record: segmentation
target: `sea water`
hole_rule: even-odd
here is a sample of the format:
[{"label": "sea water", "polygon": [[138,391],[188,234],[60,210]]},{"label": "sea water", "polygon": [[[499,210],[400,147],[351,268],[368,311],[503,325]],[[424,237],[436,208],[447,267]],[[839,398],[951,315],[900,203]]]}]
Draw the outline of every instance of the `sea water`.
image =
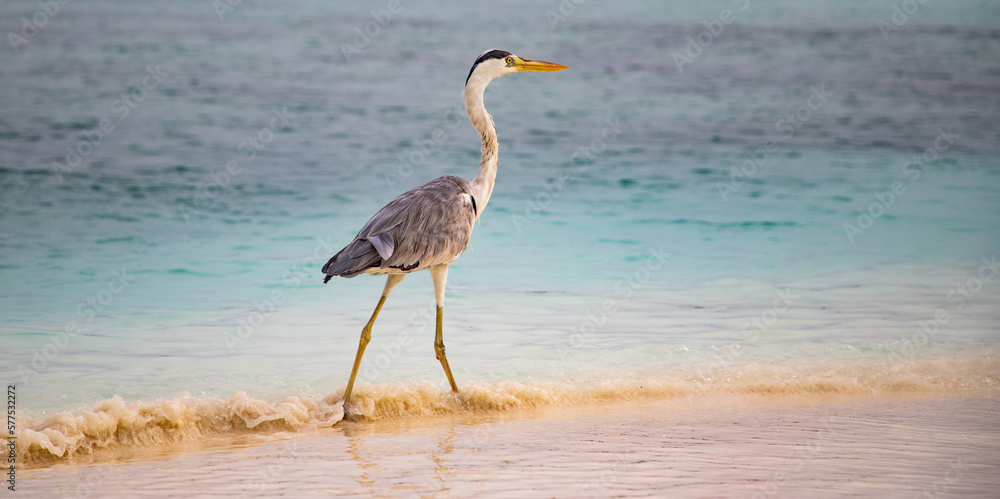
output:
[{"label": "sea water", "polygon": [[462,82],[477,55],[493,47],[570,66],[566,72],[507,76],[490,84],[485,102],[498,128],[500,157],[496,188],[464,255],[450,268],[443,335],[461,394],[451,395],[433,351],[434,290],[426,272],[409,276],[393,293],[379,317],[359,375],[356,412],[368,420],[473,411],[708,394],[988,390],[996,386],[1000,327],[1000,195],[1000,42],[995,34],[1000,12],[992,2],[924,4],[901,21],[890,2],[734,2],[501,4],[373,2],[363,7],[310,2],[277,5],[188,1],[138,4],[101,1],[63,5],[42,24],[37,2],[4,2],[2,31],[27,35],[2,51],[0,90],[0,370],[16,391],[22,458],[38,464],[114,446],[139,446],[211,433],[295,430],[336,424],[360,331],[378,299],[384,278],[336,279],[323,286],[320,268],[380,207],[406,190],[443,174],[474,177],[481,151],[461,105]]}]

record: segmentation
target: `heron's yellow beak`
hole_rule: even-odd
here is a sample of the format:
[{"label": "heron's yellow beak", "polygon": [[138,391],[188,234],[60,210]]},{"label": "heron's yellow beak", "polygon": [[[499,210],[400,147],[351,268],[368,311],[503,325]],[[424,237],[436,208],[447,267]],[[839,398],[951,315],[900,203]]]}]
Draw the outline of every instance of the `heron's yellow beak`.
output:
[{"label": "heron's yellow beak", "polygon": [[514,64],[519,72],[548,72],[568,69],[568,66],[543,61],[521,58],[516,58]]}]

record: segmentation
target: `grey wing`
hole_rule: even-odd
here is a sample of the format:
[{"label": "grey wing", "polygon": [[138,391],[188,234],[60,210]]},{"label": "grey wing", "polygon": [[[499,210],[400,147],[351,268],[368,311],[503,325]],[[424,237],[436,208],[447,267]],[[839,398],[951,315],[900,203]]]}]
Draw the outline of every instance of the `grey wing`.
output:
[{"label": "grey wing", "polygon": [[456,176],[444,176],[417,187],[401,195],[377,212],[358,233],[354,240],[328,261],[322,271],[328,275],[323,282],[328,282],[332,276],[354,277],[371,269],[377,269],[372,273],[407,272],[418,270],[442,263],[451,263],[466,249],[477,214],[476,205],[468,182]]}]

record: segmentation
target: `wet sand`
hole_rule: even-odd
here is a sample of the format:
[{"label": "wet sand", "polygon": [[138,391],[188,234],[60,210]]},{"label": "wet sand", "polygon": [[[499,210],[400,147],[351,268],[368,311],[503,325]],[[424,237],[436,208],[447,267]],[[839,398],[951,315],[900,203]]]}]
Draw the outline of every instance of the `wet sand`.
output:
[{"label": "wet sand", "polygon": [[715,497],[838,497],[852,495],[890,497],[994,497],[1000,481],[1000,400],[989,392],[948,396],[909,395],[873,396],[811,395],[689,397],[562,408],[529,409],[500,413],[400,419],[367,423],[341,422],[332,428],[301,433],[280,433],[237,441],[204,441],[157,449],[158,455],[118,455],[115,464],[85,465],[69,463],[20,473],[17,490],[31,496],[109,497],[131,495],[169,497],[259,496],[456,497],[601,497],[630,496]]}]

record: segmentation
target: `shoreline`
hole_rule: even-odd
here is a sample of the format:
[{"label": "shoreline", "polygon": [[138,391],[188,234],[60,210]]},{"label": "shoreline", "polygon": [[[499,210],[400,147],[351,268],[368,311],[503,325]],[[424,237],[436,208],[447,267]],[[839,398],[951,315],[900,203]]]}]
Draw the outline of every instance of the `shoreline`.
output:
[{"label": "shoreline", "polygon": [[886,490],[916,494],[985,493],[1000,483],[996,470],[1000,463],[1000,424],[988,416],[1000,409],[995,393],[930,394],[900,393],[863,396],[830,394],[718,396],[619,402],[597,406],[550,407],[489,414],[468,414],[362,423],[342,423],[328,429],[253,437],[230,443],[207,441],[131,461],[128,457],[112,463],[65,464],[22,472],[19,487],[27,491],[107,493],[127,491],[149,496],[168,489],[180,494],[269,494],[293,488],[301,495],[424,495],[465,496],[471,494],[541,496],[559,495],[646,495],[657,491],[679,496],[769,497],[776,494],[817,495],[869,494]]},{"label": "shoreline", "polygon": [[[569,379],[466,381],[457,394],[431,382],[357,385],[351,411],[366,424],[400,421],[410,425],[420,420],[473,415],[503,415],[514,417],[526,411],[567,410],[659,401],[682,401],[724,405],[733,400],[751,400],[755,397],[807,400],[811,397],[853,397],[907,395],[933,397],[959,393],[967,397],[991,398],[1000,379],[1000,358],[993,354],[970,354],[899,360],[877,357],[857,359],[810,358],[726,364],[718,361],[696,363],[643,372],[597,369]],[[308,433],[317,429],[343,426],[342,387],[324,395],[293,394],[273,399],[258,399],[239,392],[225,399],[180,393],[170,398],[129,401],[117,396],[94,403],[90,409],[57,412],[35,420],[26,413],[18,412],[18,468],[25,471],[51,466],[56,463],[98,463],[124,455],[144,455],[165,448],[184,448],[186,442],[251,440],[281,433]]]}]

